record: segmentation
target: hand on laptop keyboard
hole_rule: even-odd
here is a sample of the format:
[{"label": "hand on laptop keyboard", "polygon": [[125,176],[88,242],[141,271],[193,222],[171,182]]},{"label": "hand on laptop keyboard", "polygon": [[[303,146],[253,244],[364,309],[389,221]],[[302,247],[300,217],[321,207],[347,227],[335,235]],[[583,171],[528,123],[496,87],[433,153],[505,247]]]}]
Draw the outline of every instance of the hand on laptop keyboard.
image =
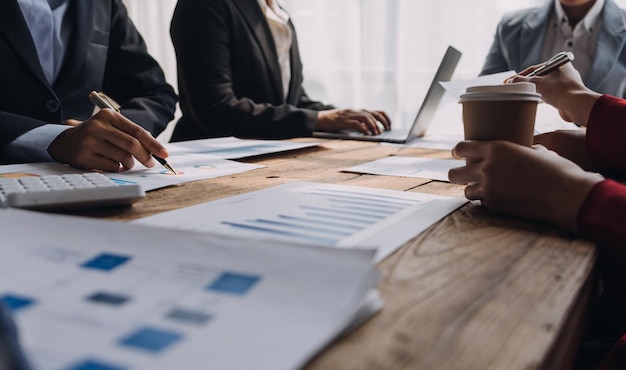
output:
[{"label": "hand on laptop keyboard", "polygon": [[355,110],[349,109],[334,109],[319,112],[316,127],[316,131],[321,131],[334,132],[347,129],[353,129],[365,135],[377,135],[391,128],[391,121],[388,116],[384,111]]}]

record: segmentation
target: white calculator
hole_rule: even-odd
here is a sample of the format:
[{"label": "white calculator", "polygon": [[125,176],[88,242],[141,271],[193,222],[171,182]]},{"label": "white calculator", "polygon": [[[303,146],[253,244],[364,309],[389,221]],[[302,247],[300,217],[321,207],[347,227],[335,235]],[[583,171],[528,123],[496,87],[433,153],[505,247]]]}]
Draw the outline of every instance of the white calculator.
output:
[{"label": "white calculator", "polygon": [[58,210],[108,206],[129,205],[144,197],[145,193],[139,184],[119,184],[103,174],[95,172],[88,173],[59,175],[30,176],[15,178],[0,178],[0,206],[40,210]]}]

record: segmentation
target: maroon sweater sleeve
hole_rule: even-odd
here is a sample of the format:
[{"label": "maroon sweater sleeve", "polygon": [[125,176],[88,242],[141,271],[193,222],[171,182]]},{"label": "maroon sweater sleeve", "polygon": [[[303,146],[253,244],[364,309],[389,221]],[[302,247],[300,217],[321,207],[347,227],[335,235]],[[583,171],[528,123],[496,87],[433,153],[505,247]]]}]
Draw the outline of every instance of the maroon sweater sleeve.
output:
[{"label": "maroon sweater sleeve", "polygon": [[[613,180],[605,180],[594,187],[587,196],[579,212],[577,222],[582,235],[595,241],[598,246],[606,290],[613,300],[626,306],[626,238],[626,186]],[[592,109],[587,127],[586,138],[588,150],[595,164],[600,171],[618,174],[626,174],[626,100],[604,95],[597,100]]]},{"label": "maroon sweater sleeve", "polygon": [[592,188],[585,200],[579,212],[577,222],[582,235],[595,241],[598,245],[606,292],[612,300],[626,307],[626,268],[626,186],[612,180],[604,180]]},{"label": "maroon sweater sleeve", "polygon": [[[605,180],[594,187],[587,196],[579,212],[578,221],[579,229],[583,235],[610,249],[614,253],[626,258],[626,193],[626,186],[611,180]],[[626,173],[626,100],[617,98],[608,95],[604,95],[597,100],[592,109],[587,127],[586,138],[588,151],[597,167],[609,171]],[[622,259],[626,263],[626,259]]]},{"label": "maroon sweater sleeve", "polygon": [[[607,179],[594,186],[587,196],[579,212],[577,220],[581,234],[595,241],[598,247],[605,291],[609,300],[622,307],[626,307],[626,261],[626,185]],[[596,101],[591,112],[586,135],[587,147],[596,167],[603,172],[622,174],[626,173],[626,100],[604,95]],[[626,334],[616,345],[613,350],[596,370],[614,370],[626,368]]]},{"label": "maroon sweater sleeve", "polygon": [[604,95],[597,100],[592,109],[587,127],[586,138],[587,148],[596,167],[602,172],[626,174],[626,100],[607,95]]}]

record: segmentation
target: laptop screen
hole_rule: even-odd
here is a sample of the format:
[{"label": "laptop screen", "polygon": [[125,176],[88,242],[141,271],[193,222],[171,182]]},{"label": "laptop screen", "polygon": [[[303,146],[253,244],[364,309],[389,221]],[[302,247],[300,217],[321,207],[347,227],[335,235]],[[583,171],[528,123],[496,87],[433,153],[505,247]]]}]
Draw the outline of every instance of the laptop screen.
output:
[{"label": "laptop screen", "polygon": [[462,54],[460,51],[449,45],[437,71],[434,76],[428,91],[416,116],[409,134],[408,140],[423,136],[431,122],[445,93],[445,89],[441,86],[440,81],[450,81]]}]

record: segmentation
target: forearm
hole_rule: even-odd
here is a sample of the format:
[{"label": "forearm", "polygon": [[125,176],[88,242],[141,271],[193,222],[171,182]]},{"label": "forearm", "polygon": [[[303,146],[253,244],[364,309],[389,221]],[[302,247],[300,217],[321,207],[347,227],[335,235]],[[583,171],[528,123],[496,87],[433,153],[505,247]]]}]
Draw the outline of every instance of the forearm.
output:
[{"label": "forearm", "polygon": [[588,124],[591,112],[596,102],[602,95],[588,89],[578,90],[580,89],[575,89],[556,96],[554,106],[564,111],[571,120],[576,123],[585,126]]}]

